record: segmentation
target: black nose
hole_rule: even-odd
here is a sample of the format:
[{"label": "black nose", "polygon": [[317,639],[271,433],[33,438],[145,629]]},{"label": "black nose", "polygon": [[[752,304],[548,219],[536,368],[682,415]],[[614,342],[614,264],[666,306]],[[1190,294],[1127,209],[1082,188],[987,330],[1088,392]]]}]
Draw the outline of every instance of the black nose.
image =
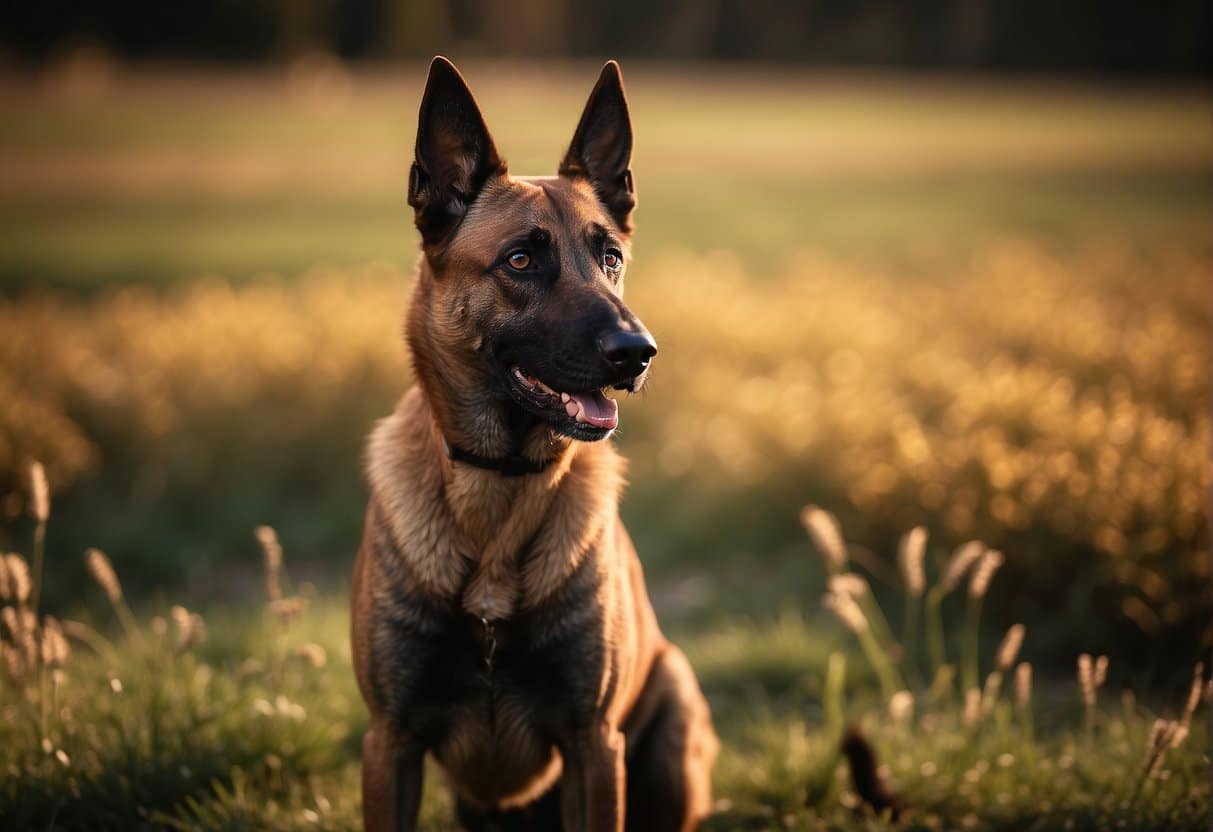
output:
[{"label": "black nose", "polygon": [[640,375],[647,367],[650,360],[657,352],[656,341],[646,332],[616,330],[600,337],[598,343],[602,354],[614,372],[621,376],[630,378]]}]

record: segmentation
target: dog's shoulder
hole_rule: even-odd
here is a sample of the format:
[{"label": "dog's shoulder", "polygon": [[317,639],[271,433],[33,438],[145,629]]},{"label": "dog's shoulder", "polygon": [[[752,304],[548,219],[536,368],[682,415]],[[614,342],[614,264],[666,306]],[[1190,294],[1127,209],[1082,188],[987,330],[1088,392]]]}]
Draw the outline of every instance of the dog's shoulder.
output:
[{"label": "dog's shoulder", "polygon": [[364,457],[364,468],[372,494],[390,498],[393,490],[409,487],[408,477],[417,473],[420,468],[434,466],[425,466],[431,428],[431,417],[419,388],[414,387],[403,396],[392,413],[377,422],[367,441]]}]

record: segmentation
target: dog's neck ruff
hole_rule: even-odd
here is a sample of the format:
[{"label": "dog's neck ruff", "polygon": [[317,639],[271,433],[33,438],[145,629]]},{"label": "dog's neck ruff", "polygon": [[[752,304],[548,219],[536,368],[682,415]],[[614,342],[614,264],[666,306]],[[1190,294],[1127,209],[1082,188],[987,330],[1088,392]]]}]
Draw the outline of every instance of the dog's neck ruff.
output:
[{"label": "dog's neck ruff", "polygon": [[451,444],[444,436],[442,442],[445,454],[452,461],[465,463],[486,470],[496,471],[506,478],[541,473],[552,463],[553,458],[539,463],[518,453],[498,458],[484,457]]},{"label": "dog's neck ruff", "polygon": [[609,442],[581,445],[575,453],[559,453],[541,473],[514,479],[478,476],[469,479],[467,469],[452,474],[432,411],[420,387],[415,387],[400,401],[395,412],[377,424],[368,442],[367,473],[374,504],[390,535],[384,563],[407,569],[408,577],[430,596],[455,605],[476,617],[502,622],[517,611],[535,609],[571,578],[588,552],[600,543],[615,521],[624,465]]}]

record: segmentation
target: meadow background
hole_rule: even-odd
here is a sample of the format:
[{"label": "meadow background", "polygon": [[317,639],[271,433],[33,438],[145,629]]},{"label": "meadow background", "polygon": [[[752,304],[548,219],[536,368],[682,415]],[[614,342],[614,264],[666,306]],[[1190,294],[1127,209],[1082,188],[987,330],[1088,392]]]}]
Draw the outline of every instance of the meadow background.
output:
[{"label": "meadow background", "polygon": [[[726,747],[717,775],[718,829],[884,826],[860,810],[834,755],[844,719],[864,721],[911,805],[909,827],[1076,828],[1205,828],[1209,803],[1207,710],[1188,728],[1193,663],[1210,653],[1209,434],[1213,133],[1207,90],[1192,84],[837,71],[624,61],[637,138],[634,169],[641,204],[627,298],[662,346],[647,393],[622,403],[618,444],[632,462],[623,514],[642,555],[660,617],[700,671]],[[366,720],[349,672],[345,594],[366,496],[359,465],[363,437],[411,382],[400,332],[417,250],[404,192],[424,65],[353,66],[313,53],[277,67],[127,67],[86,49],[37,73],[0,78],[0,257],[0,549],[34,556],[29,460],[42,461],[52,487],[41,608],[61,618],[74,651],[62,667],[45,651],[6,682],[1,814],[32,828],[351,828],[357,816],[357,741]],[[982,680],[1008,627],[1027,626],[1019,657],[1036,672],[1031,702],[993,695],[975,716],[954,684],[929,693],[936,668],[891,640],[880,644],[920,706],[889,713],[880,665],[821,603],[831,573],[800,524],[804,504],[821,505],[840,519],[850,559],[891,622],[901,624],[906,597],[895,555],[903,532],[925,526],[927,579],[934,585],[956,546],[976,538],[1004,553],[977,630],[960,626],[963,590],[943,602],[951,664],[979,632]],[[596,62],[459,61],[514,172],[553,171],[597,71]],[[254,528],[276,528],[300,607],[266,605],[263,556]],[[123,585],[118,618],[85,567],[86,547],[105,550]],[[1109,657],[1102,699],[1082,695],[1074,664],[1080,652]],[[1189,736],[1159,761],[1156,716],[1175,720]],[[425,812],[442,829],[449,807],[432,787]],[[21,649],[19,623],[4,643]]]}]

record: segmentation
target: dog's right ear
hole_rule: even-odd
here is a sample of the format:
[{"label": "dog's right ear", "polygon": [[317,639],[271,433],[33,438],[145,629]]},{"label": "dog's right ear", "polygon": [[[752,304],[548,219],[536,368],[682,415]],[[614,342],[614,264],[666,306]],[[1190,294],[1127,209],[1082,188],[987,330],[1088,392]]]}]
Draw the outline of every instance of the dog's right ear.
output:
[{"label": "dog's right ear", "polygon": [[416,224],[427,248],[443,243],[460,222],[488,179],[495,174],[505,174],[505,164],[498,154],[481,113],[468,86],[454,65],[444,57],[436,56],[432,61],[420,109],[414,162],[410,170],[408,204],[414,208]]}]

